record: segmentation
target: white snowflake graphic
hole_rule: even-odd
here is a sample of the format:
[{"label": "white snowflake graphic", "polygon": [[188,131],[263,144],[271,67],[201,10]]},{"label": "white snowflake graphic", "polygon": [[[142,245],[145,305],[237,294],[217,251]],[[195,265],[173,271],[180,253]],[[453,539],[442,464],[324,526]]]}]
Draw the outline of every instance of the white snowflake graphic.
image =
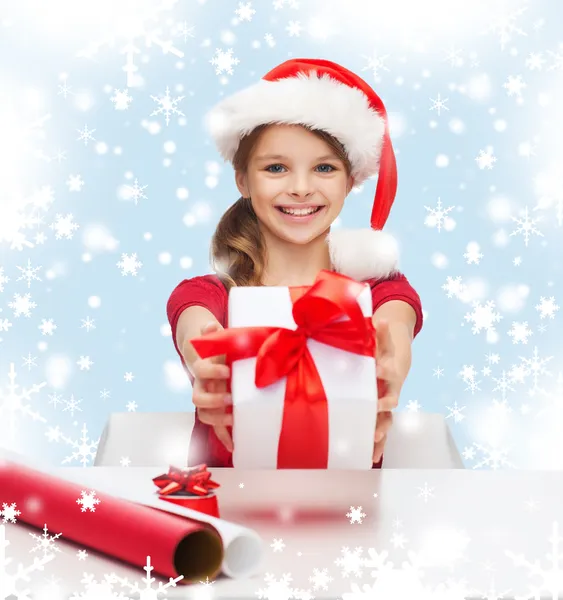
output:
[{"label": "white snowflake graphic", "polygon": [[543,238],[543,234],[535,227],[539,219],[530,219],[529,214],[528,207],[526,207],[524,211],[524,218],[519,218],[511,217],[516,222],[518,226],[515,231],[511,232],[510,236],[521,234],[524,239],[526,248],[528,246],[531,235],[536,235]]},{"label": "white snowflake graphic", "polygon": [[10,280],[4,273],[4,268],[0,266],[0,292],[4,292],[4,285],[8,283]]},{"label": "white snowflake graphic", "polygon": [[[504,50],[507,44],[512,41],[514,35],[525,36],[527,35],[523,29],[517,25],[517,21],[524,13],[528,8],[524,6],[507,14],[503,14],[491,16],[491,23],[489,27],[489,32],[496,34],[498,37],[501,49]],[[505,9],[501,6],[501,10]]]},{"label": "white snowflake graphic", "polygon": [[290,37],[299,37],[301,33],[302,27],[301,22],[297,21],[290,20],[285,28],[287,32]]},{"label": "white snowflake graphic", "polygon": [[31,315],[31,310],[37,307],[36,303],[32,301],[31,296],[29,293],[22,295],[15,293],[13,297],[13,301],[7,305],[14,310],[14,317],[19,317],[22,315],[29,318]]},{"label": "white snowflake graphic", "polygon": [[560,544],[563,540],[559,533],[559,526],[558,522],[553,522],[551,535],[548,540],[551,544],[551,550],[545,554],[549,562],[547,567],[542,567],[539,560],[532,562],[526,558],[523,554],[517,554],[511,551],[506,550],[506,555],[511,558],[516,566],[523,567],[528,571],[529,575],[539,577],[541,581],[538,586],[530,586],[530,594],[537,599],[544,597],[541,592],[547,592],[553,600],[560,598],[563,593],[563,549]]},{"label": "white snowflake graphic", "polygon": [[309,577],[309,582],[313,583],[313,589],[317,590],[321,589],[327,591],[328,589],[328,584],[332,582],[333,578],[328,573],[327,569],[318,570],[316,567],[313,571],[313,575]]},{"label": "white snowflake graphic", "polygon": [[43,337],[47,335],[52,336],[54,332],[57,328],[57,326],[52,319],[42,319],[41,323],[38,327],[42,333]]},{"label": "white snowflake graphic", "polygon": [[473,469],[479,469],[485,467],[491,470],[497,470],[501,468],[514,468],[514,465],[508,459],[508,454],[509,450],[496,445],[485,446],[480,444],[473,444],[473,446],[465,449],[463,454],[466,459],[470,460],[474,460],[477,453],[480,453],[481,458],[473,467]]},{"label": "white snowflake graphic", "polygon": [[357,523],[361,524],[366,515],[363,511],[361,506],[355,507],[351,506],[349,511],[346,516],[349,520],[351,524]]},{"label": "white snowflake graphic", "polygon": [[16,266],[21,273],[21,276],[17,278],[16,282],[17,281],[25,280],[27,283],[27,287],[30,288],[32,281],[37,281],[41,282],[42,280],[37,276],[37,272],[42,268],[41,266],[37,267],[32,267],[30,259],[29,258],[25,267]]},{"label": "white snowflake graphic", "polygon": [[87,125],[84,125],[83,129],[82,130],[78,130],[76,131],[80,134],[76,141],[83,141],[85,146],[87,146],[90,141],[95,141],[95,138],[93,137],[93,133],[95,133],[95,129],[90,130]]},{"label": "white snowflake graphic", "polygon": [[342,577],[346,578],[353,574],[356,577],[362,577],[362,569],[364,558],[362,557],[363,549],[362,547],[357,547],[351,552],[348,547],[343,547],[341,551],[341,556],[335,560],[335,564],[342,568],[341,573]]},{"label": "white snowflake graphic", "polygon": [[73,238],[74,233],[80,226],[74,222],[74,218],[72,214],[68,214],[64,217],[58,213],[55,217],[55,222],[50,225],[50,228],[54,230],[56,239],[65,239],[69,240]]},{"label": "white snowflake graphic", "polygon": [[128,588],[128,597],[132,595],[138,595],[139,600],[160,600],[161,595],[167,595],[168,588],[176,587],[177,583],[183,579],[183,574],[175,578],[170,578],[167,583],[158,582],[158,587],[152,587],[156,580],[150,573],[155,569],[151,564],[151,557],[147,556],[146,564],[143,568],[146,573],[145,577],[141,580],[143,585],[141,588],[138,582],[133,583],[129,582],[127,578],[116,577],[115,579],[123,586]]},{"label": "white snowflake graphic", "polygon": [[535,308],[540,314],[540,319],[549,318],[554,319],[556,313],[560,308],[555,302],[555,297],[546,298],[542,296],[538,305],[535,306]]},{"label": "white snowflake graphic", "polygon": [[429,110],[436,110],[438,115],[441,116],[441,111],[444,110],[449,111],[449,109],[446,105],[449,99],[448,98],[442,99],[439,93],[437,99],[429,98],[432,104]]},{"label": "white snowflake graphic", "polygon": [[21,515],[21,511],[17,509],[16,503],[12,503],[8,505],[7,503],[2,503],[2,508],[0,511],[0,515],[2,518],[2,523],[11,523],[15,524],[17,520],[17,517]]},{"label": "white snowflake graphic", "polygon": [[281,538],[274,538],[272,544],[270,544],[270,546],[273,550],[275,552],[281,552],[285,548],[285,544]]},{"label": "white snowflake graphic", "polygon": [[502,86],[507,90],[507,94],[509,97],[516,96],[519,100],[522,95],[522,90],[526,88],[527,84],[523,80],[521,75],[515,76],[508,76],[508,80]]},{"label": "white snowflake graphic", "polygon": [[179,96],[175,98],[171,98],[169,87],[166,87],[165,95],[158,97],[150,95],[151,99],[157,103],[158,107],[152,112],[150,116],[155,116],[164,113],[166,125],[168,126],[172,115],[185,116],[179,109],[177,105],[185,96]]},{"label": "white snowflake graphic", "polygon": [[492,338],[496,332],[495,327],[495,323],[497,323],[503,318],[499,313],[495,311],[495,305],[494,301],[488,301],[483,305],[479,302],[475,301],[473,304],[473,310],[465,315],[464,317],[467,322],[473,323],[472,332],[475,335],[481,333],[482,331],[486,331],[488,340]]},{"label": "white snowflake graphic", "polygon": [[430,213],[426,217],[424,223],[427,227],[437,228],[439,233],[443,227],[447,231],[452,231],[455,227],[455,220],[448,214],[453,210],[454,206],[451,206],[447,208],[442,207],[442,203],[440,198],[438,198],[436,208],[432,208],[427,206],[423,207]]},{"label": "white snowflake graphic", "polygon": [[214,57],[209,61],[215,68],[215,74],[220,75],[225,73],[231,76],[233,73],[233,66],[239,65],[239,59],[233,57],[233,49],[229,49],[225,51],[216,48]]},{"label": "white snowflake graphic", "polygon": [[462,405],[462,407],[458,406],[457,401],[454,401],[454,407],[446,406],[449,412],[446,417],[446,419],[453,418],[454,422],[457,423],[461,422],[467,417],[463,413],[466,407]]},{"label": "white snowflake graphic", "polygon": [[124,194],[127,200],[132,200],[137,206],[140,199],[148,199],[144,192],[148,185],[140,186],[136,178],[132,186],[126,186]]},{"label": "white snowflake graphic", "polygon": [[381,56],[374,51],[371,56],[363,56],[361,57],[367,60],[367,66],[363,67],[362,71],[368,70],[372,72],[373,78],[377,83],[380,79],[380,70],[390,71],[385,64],[385,62],[389,57],[389,55],[385,55]]},{"label": "white snowflake graphic", "polygon": [[43,558],[54,552],[61,552],[60,548],[57,546],[56,541],[63,533],[59,533],[55,535],[49,535],[48,531],[47,524],[45,524],[43,530],[44,533],[40,536],[31,532],[29,535],[36,540],[37,544],[32,548],[30,552],[34,552],[40,550],[43,554]]},{"label": "white snowflake graphic", "polygon": [[113,26],[105,38],[89,43],[86,47],[80,50],[77,56],[89,59],[93,57],[105,46],[119,49],[119,53],[124,56],[124,64],[122,68],[127,77],[127,87],[132,87],[138,84],[138,74],[139,69],[134,58],[141,53],[142,43],[146,49],[154,47],[160,48],[165,55],[169,54],[179,58],[184,58],[184,52],[177,48],[170,39],[164,39],[161,22],[165,22],[165,17],[170,17],[169,12],[176,4],[175,0],[160,0],[148,3],[140,3],[129,0],[123,0],[116,5],[110,4],[99,9],[103,14],[104,9],[110,12],[103,21]]},{"label": "white snowflake graphic", "polygon": [[0,526],[0,598],[8,600],[30,600],[30,589],[18,589],[22,584],[30,581],[30,574],[37,571],[43,571],[46,564],[55,558],[53,554],[48,555],[41,558],[35,558],[30,566],[24,567],[20,562],[15,573],[9,573],[8,568],[11,563],[12,559],[7,556],[6,550],[10,544],[6,536],[6,526],[2,524]]},{"label": "white snowflake graphic", "polygon": [[480,150],[478,155],[475,160],[481,170],[486,169],[492,169],[497,160],[493,153],[493,149],[490,147],[484,150]]},{"label": "white snowflake graphic", "polygon": [[96,505],[100,504],[100,499],[96,497],[96,492],[92,491],[88,492],[83,490],[81,493],[81,497],[76,500],[77,504],[81,505],[81,512],[87,512],[85,511],[95,512],[96,508]]},{"label": "white snowflake graphic", "polygon": [[252,7],[251,2],[239,2],[235,13],[240,21],[244,21],[251,22],[253,16],[256,12]]},{"label": "white snowflake graphic", "polygon": [[271,573],[267,573],[264,578],[264,580],[268,587],[259,589],[256,594],[260,600],[301,600],[306,592],[306,591],[291,587],[292,577],[289,573],[283,574],[279,580]]},{"label": "white snowflake graphic", "polygon": [[[10,363],[8,375],[9,383],[5,390],[0,389],[0,424],[7,427],[12,440],[16,433],[16,416],[19,414],[30,418],[35,421],[46,422],[45,418],[38,412],[32,409],[30,402],[31,396],[38,393],[47,383],[34,384],[29,388],[21,388],[16,382],[17,376],[14,363]],[[3,433],[4,429],[0,428]]]},{"label": "white snowflake graphic", "polygon": [[136,276],[138,271],[142,266],[141,262],[137,260],[137,255],[138,254],[134,253],[130,255],[123,253],[121,256],[121,261],[117,262],[117,267],[121,269],[121,272],[123,276],[131,275]]},{"label": "white snowflake graphic", "polygon": [[63,442],[72,448],[72,453],[63,459],[62,464],[68,464],[77,461],[84,467],[88,466],[91,461],[95,458],[99,439],[95,441],[91,440],[88,435],[88,430],[85,423],[81,430],[81,436],[79,440],[74,440],[62,433],[58,425],[55,427],[49,427],[45,435],[50,442]]},{"label": "white snowflake graphic", "polygon": [[81,319],[81,328],[84,328],[89,333],[91,330],[96,329],[95,322],[95,320],[90,318],[90,317],[85,318],[87,319]]},{"label": "white snowflake graphic", "polygon": [[130,600],[121,592],[114,591],[113,588],[117,581],[117,577],[114,573],[105,575],[103,580],[98,582],[92,574],[85,573],[81,581],[84,587],[84,591],[76,592],[71,596],[69,600]]},{"label": "white snowflake graphic", "polygon": [[70,175],[66,182],[69,192],[80,192],[85,183],[80,175]]},{"label": "white snowflake graphic", "polygon": [[513,322],[511,328],[508,332],[508,336],[512,337],[513,344],[519,344],[517,343],[528,344],[528,339],[533,333],[531,329],[529,329],[527,322]]},{"label": "white snowflake graphic", "polygon": [[133,100],[131,96],[129,96],[129,92],[127,89],[122,91],[114,88],[114,93],[110,100],[114,105],[116,110],[127,110]]}]

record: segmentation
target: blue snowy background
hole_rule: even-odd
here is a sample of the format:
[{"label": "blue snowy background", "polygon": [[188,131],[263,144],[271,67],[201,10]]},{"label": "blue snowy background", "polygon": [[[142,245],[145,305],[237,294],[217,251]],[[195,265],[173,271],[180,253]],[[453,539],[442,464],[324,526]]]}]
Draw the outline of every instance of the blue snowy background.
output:
[{"label": "blue snowy background", "polygon": [[[209,272],[208,243],[221,213],[238,197],[229,164],[224,164],[202,128],[202,115],[220,98],[256,81],[274,66],[293,56],[335,60],[364,77],[379,93],[388,109],[399,168],[399,193],[387,227],[402,243],[401,268],[422,297],[427,323],[413,347],[413,366],[401,398],[401,410],[444,413],[468,468],[563,467],[559,429],[563,419],[562,285],[563,225],[563,118],[563,48],[560,26],[563,10],[558,2],[404,2],[272,1],[166,0],[75,2],[22,0],[0,10],[0,439],[3,446],[65,464],[90,465],[103,427],[111,412],[193,410],[190,387],[174,349],[164,309],[171,290],[184,278]],[[375,180],[350,195],[338,224],[362,228],[368,224]]]}]

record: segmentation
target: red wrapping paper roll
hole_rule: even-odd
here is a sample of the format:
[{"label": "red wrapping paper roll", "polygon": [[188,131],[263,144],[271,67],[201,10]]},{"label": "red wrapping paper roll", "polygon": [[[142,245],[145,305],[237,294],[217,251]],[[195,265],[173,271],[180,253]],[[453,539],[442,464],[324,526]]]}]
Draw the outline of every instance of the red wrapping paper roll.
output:
[{"label": "red wrapping paper roll", "polygon": [[18,520],[42,530],[46,523],[51,531],[61,532],[64,538],[140,568],[146,564],[146,559],[149,555],[155,572],[165,577],[176,577],[183,575],[182,584],[215,578],[220,570],[224,554],[222,541],[218,532],[208,524],[185,518],[130,502],[107,494],[95,493],[100,502],[94,505],[94,511],[86,510],[76,501],[82,497],[82,491],[87,493],[95,490],[41,472],[16,463],[0,461],[0,487],[2,498],[11,503],[15,502],[21,513]]}]

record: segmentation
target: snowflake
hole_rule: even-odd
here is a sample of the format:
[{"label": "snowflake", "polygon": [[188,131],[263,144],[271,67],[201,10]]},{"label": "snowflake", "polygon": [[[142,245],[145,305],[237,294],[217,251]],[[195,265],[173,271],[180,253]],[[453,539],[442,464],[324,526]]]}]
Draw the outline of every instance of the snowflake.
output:
[{"label": "snowflake", "polygon": [[465,294],[466,290],[466,286],[462,282],[462,278],[458,276],[454,278],[449,275],[446,279],[446,284],[442,285],[442,289],[446,292],[447,297],[450,298],[454,297],[461,298]]},{"label": "snowflake", "polygon": [[494,324],[499,322],[502,318],[500,314],[494,311],[495,305],[494,301],[488,301],[482,306],[480,302],[476,301],[473,304],[473,308],[472,312],[466,314],[464,318],[468,322],[473,323],[472,332],[474,335],[480,333],[484,330],[486,331],[488,336],[494,335],[495,331]]},{"label": "snowflake", "polygon": [[515,565],[527,569],[530,576],[536,576],[542,579],[539,587],[532,586],[531,593],[536,599],[540,597],[541,592],[548,592],[553,599],[560,598],[563,593],[563,551],[561,548],[561,543],[563,539],[559,534],[559,526],[558,522],[552,522],[552,532],[549,541],[551,544],[551,551],[546,553],[546,557],[549,562],[547,567],[543,568],[538,559],[533,563],[522,554],[517,554],[511,551],[505,551],[506,555],[511,558]]},{"label": "snowflake", "polygon": [[429,98],[432,103],[432,104],[429,110],[436,110],[439,117],[441,114],[441,110],[445,110],[449,111],[449,109],[446,105],[446,103],[449,99],[448,98],[442,99],[440,94],[439,93],[437,99],[435,99]]},{"label": "snowflake", "polygon": [[90,370],[91,366],[95,363],[91,360],[89,356],[80,356],[79,361],[78,359],[77,364],[82,372],[82,370]]},{"label": "snowflake", "polygon": [[59,426],[47,428],[46,436],[50,442],[58,442],[62,441],[71,447],[73,450],[71,454],[63,459],[62,464],[66,464],[70,463],[74,460],[79,461],[83,467],[88,466],[89,462],[95,458],[99,439],[95,441],[89,439],[86,424],[84,424],[81,431],[81,438],[78,440],[73,440],[61,432]]},{"label": "snowflake", "polygon": [[76,231],[80,226],[74,222],[74,218],[72,214],[68,214],[64,217],[58,213],[55,217],[55,222],[50,225],[51,229],[55,230],[55,239],[61,239],[63,238],[69,240],[73,238],[74,231]]},{"label": "snowflake", "polygon": [[423,487],[418,487],[419,493],[418,497],[422,498],[427,504],[429,498],[433,498],[434,496],[434,488],[429,487],[427,483],[428,482],[425,482]]},{"label": "snowflake", "polygon": [[238,19],[242,21],[246,21],[250,22],[253,16],[256,12],[252,7],[251,2],[247,2],[245,3],[239,2],[238,7],[235,11],[236,16],[237,15]]},{"label": "snowflake", "polygon": [[355,507],[351,506],[349,511],[346,515],[350,521],[351,524],[357,523],[361,524],[366,515],[362,510],[362,506]]},{"label": "snowflake", "polygon": [[508,80],[502,85],[507,91],[508,97],[515,96],[521,99],[522,90],[526,88],[527,84],[522,80],[522,75],[516,76],[508,76]]},{"label": "snowflake", "polygon": [[117,267],[121,269],[122,276],[131,275],[136,276],[138,271],[142,267],[142,263],[137,260],[137,255],[138,254],[134,253],[130,255],[123,253],[121,256],[121,261],[117,262]]},{"label": "snowflake", "polygon": [[43,553],[43,557],[47,556],[53,552],[61,552],[60,548],[56,545],[56,541],[63,533],[59,533],[55,535],[49,535],[48,532],[47,524],[45,524],[43,530],[43,535],[39,536],[33,533],[28,534],[35,539],[38,543],[32,548],[31,552],[34,552],[40,549]]},{"label": "snowflake", "polygon": [[91,512],[95,512],[96,508],[96,505],[100,504],[101,501],[96,497],[96,492],[94,491],[87,492],[83,490],[81,493],[81,497],[76,500],[77,504],[81,505],[81,512],[85,512],[88,510]]},{"label": "snowflake", "polygon": [[104,575],[103,581],[98,582],[93,575],[84,573],[81,583],[84,585],[85,591],[72,593],[74,594],[68,600],[115,600],[119,599],[130,600],[121,593],[118,593],[113,590],[113,586],[116,582],[116,578],[115,574]]},{"label": "snowflake", "polygon": [[80,175],[70,175],[66,183],[68,187],[70,192],[80,192],[85,183]]},{"label": "snowflake", "polygon": [[390,69],[386,67],[385,62],[389,57],[389,55],[380,56],[374,51],[371,56],[363,56],[367,61],[367,66],[363,67],[361,71],[370,70],[372,73],[375,81],[380,81],[380,70],[390,71],[388,70]]},{"label": "snowflake", "polygon": [[86,550],[82,549],[77,551],[77,556],[78,560],[85,561],[87,557],[88,559],[88,554]]},{"label": "snowflake", "polygon": [[446,417],[446,419],[453,417],[455,423],[461,422],[466,416],[461,412],[467,407],[459,407],[456,400],[453,407],[447,406],[446,407],[450,413]]},{"label": "snowflake", "polygon": [[309,578],[309,582],[313,583],[313,589],[316,590],[320,589],[324,590],[328,590],[328,584],[333,581],[332,577],[328,575],[327,569],[318,570],[316,567],[313,571],[313,575]]},{"label": "snowflake", "polygon": [[41,324],[37,327],[41,330],[43,336],[48,335],[52,336],[54,332],[57,328],[57,326],[54,322],[53,319],[42,319],[42,320]]},{"label": "snowflake", "polygon": [[30,578],[30,573],[37,571],[43,571],[45,564],[53,560],[54,555],[48,555],[41,558],[35,558],[31,566],[25,567],[20,563],[15,574],[9,574],[7,568],[13,559],[7,557],[6,550],[10,543],[6,536],[6,525],[0,525],[0,599],[30,600],[30,589],[21,590],[17,589],[22,582],[29,582]]},{"label": "snowflake", "polygon": [[555,303],[555,297],[546,298],[542,296],[539,304],[534,307],[540,314],[540,318],[543,319],[548,317],[552,319],[555,317],[555,313],[561,308]]},{"label": "snowflake", "polygon": [[4,271],[3,267],[0,267],[0,292],[4,292],[4,285],[10,281],[8,277],[4,275]]},{"label": "snowflake", "polygon": [[480,247],[478,243],[474,242],[470,242],[466,248],[466,252],[463,256],[466,260],[468,264],[479,264],[484,255],[480,251]]},{"label": "snowflake", "polygon": [[87,332],[91,332],[89,331],[96,328],[95,324],[95,320],[91,319],[89,317],[86,318],[81,320],[82,323],[81,328],[85,328]]},{"label": "snowflake", "polygon": [[71,394],[71,396],[69,400],[65,400],[64,403],[65,403],[65,407],[63,408],[63,412],[70,411],[71,417],[74,417],[74,412],[76,411],[80,411],[81,413],[82,409],[78,406],[82,402],[81,398],[80,400],[75,399],[73,394]]},{"label": "snowflake", "polygon": [[272,544],[270,545],[272,548],[274,552],[281,552],[285,548],[285,544],[282,539],[274,538]]},{"label": "snowflake", "polygon": [[17,508],[16,503],[12,503],[9,505],[6,503],[2,503],[2,510],[0,510],[0,515],[2,518],[2,523],[7,523],[9,522],[15,524],[18,516],[22,514]]},{"label": "snowflake", "polygon": [[501,391],[501,398],[506,399],[507,392],[510,391],[514,392],[515,390],[510,385],[510,380],[506,377],[506,373],[503,369],[501,378],[492,378],[497,385],[493,388],[493,392],[497,391]]},{"label": "snowflake", "polygon": [[479,451],[482,455],[482,460],[473,466],[473,469],[478,469],[482,467],[486,467],[492,470],[496,470],[503,467],[509,467],[514,468],[514,465],[507,459],[508,451],[509,450],[492,445],[488,447],[478,444],[474,444],[471,452],[467,453],[466,458],[474,460],[476,451]]},{"label": "snowflake", "polygon": [[135,76],[139,69],[135,61],[135,56],[141,53],[140,45],[142,41],[146,48],[159,47],[163,54],[170,54],[178,58],[184,58],[184,53],[173,45],[173,41],[163,39],[159,20],[163,20],[163,11],[170,11],[175,5],[175,0],[159,0],[155,2],[143,3],[130,0],[122,1],[116,4],[112,3],[107,5],[108,14],[102,14],[106,7],[101,7],[100,18],[104,18],[104,23],[111,24],[112,29],[104,39],[92,42],[78,53],[78,57],[91,58],[104,46],[112,48],[117,47],[124,58],[125,63],[121,69],[127,74],[127,88],[138,84]]},{"label": "snowflake", "polygon": [[146,185],[140,186],[137,179],[135,179],[133,186],[126,186],[125,195],[128,200],[133,200],[136,206],[138,203],[139,199],[147,199],[147,197],[144,193],[144,191],[148,186]]},{"label": "snowflake", "polygon": [[110,99],[114,105],[116,110],[127,110],[132,102],[132,97],[129,96],[129,92],[127,89],[123,91],[114,88],[114,95]]},{"label": "snowflake", "polygon": [[513,322],[511,328],[508,332],[508,334],[513,340],[513,344],[521,343],[526,344],[528,343],[528,339],[533,333],[531,329],[529,329],[527,322]]},{"label": "snowflake", "polygon": [[499,39],[501,50],[504,50],[506,46],[512,39],[513,33],[522,36],[528,35],[516,24],[517,19],[523,15],[527,8],[528,7],[522,7],[506,15],[495,15],[489,28],[489,32],[497,34]]},{"label": "snowflake", "polygon": [[126,372],[124,376],[124,380],[127,382],[132,382],[135,376],[134,375],[132,372]]},{"label": "snowflake", "polygon": [[29,293],[22,295],[15,293],[13,297],[13,301],[7,305],[14,310],[14,317],[19,317],[22,315],[28,317],[32,316],[30,310],[36,308],[37,304],[31,300],[31,296]]},{"label": "snowflake", "polygon": [[137,403],[134,401],[129,401],[126,406],[128,412],[135,412],[138,407]]},{"label": "snowflake", "polygon": [[283,574],[281,578],[278,581],[273,574],[267,573],[264,578],[265,583],[269,586],[266,588],[260,588],[256,593],[259,599],[264,600],[300,600],[303,596],[304,590],[295,589],[290,586],[292,580],[291,573]]},{"label": "snowflake", "polygon": [[9,423],[9,428],[13,439],[16,432],[16,412],[28,416],[34,420],[45,423],[46,421],[40,414],[32,409],[29,403],[31,396],[38,393],[47,383],[33,384],[31,388],[23,388],[19,390],[20,386],[15,383],[17,376],[14,363],[10,363],[9,373],[8,374],[9,384],[5,391],[0,390],[0,423]]},{"label": "snowflake", "polygon": [[352,574],[357,577],[362,577],[362,567],[365,559],[362,557],[363,549],[360,547],[356,547],[353,551],[349,551],[349,547],[343,547],[341,551],[342,556],[337,558],[335,561],[336,565],[342,568],[341,575],[345,578]]},{"label": "snowflake", "polygon": [[290,20],[287,25],[285,29],[289,36],[292,37],[299,37],[301,33],[302,27],[300,21],[298,21]]},{"label": "snowflake", "polygon": [[489,147],[485,150],[480,150],[478,155],[475,159],[478,165],[481,170],[486,169],[492,169],[497,160],[493,153],[493,148]]},{"label": "snowflake", "polygon": [[427,227],[436,227],[440,233],[443,226],[446,231],[452,230],[455,226],[455,220],[447,215],[454,207],[443,208],[440,197],[438,199],[436,208],[431,208],[427,206],[423,207],[429,212],[424,222]]},{"label": "snowflake", "polygon": [[36,273],[42,268],[41,266],[37,267],[32,267],[30,259],[28,259],[26,267],[22,267],[18,266],[17,267],[22,274],[16,281],[26,280],[28,289],[31,287],[31,282],[35,280],[41,282],[42,280],[38,277]]},{"label": "snowflake", "polygon": [[224,51],[220,49],[216,49],[214,57],[209,61],[215,68],[215,72],[218,76],[226,72],[229,76],[233,74],[233,67],[239,64],[239,59],[233,57],[233,49],[231,49]]},{"label": "snowflake", "polygon": [[120,466],[125,467],[129,467],[131,464],[131,459],[128,457],[121,457],[120,462]]},{"label": "snowflake", "polygon": [[128,596],[132,594],[138,594],[140,600],[159,600],[161,594],[166,596],[168,588],[175,587],[177,583],[184,578],[183,574],[173,579],[172,576],[167,583],[158,582],[158,587],[152,588],[157,579],[150,575],[154,568],[151,564],[151,557],[147,556],[146,564],[143,568],[146,573],[145,577],[141,580],[144,585],[141,589],[138,582],[130,583],[127,578],[116,577],[116,581],[129,589]]},{"label": "snowflake", "polygon": [[150,95],[151,99],[157,103],[158,108],[153,111],[150,116],[155,116],[161,114],[165,114],[165,120],[167,127],[169,124],[171,115],[186,116],[178,109],[177,104],[186,96],[179,96],[175,98],[171,98],[169,87],[167,86],[164,96],[158,97]]},{"label": "snowflake", "polygon": [[87,146],[88,142],[91,141],[95,141],[95,139],[92,134],[97,130],[94,129],[90,130],[87,126],[85,124],[82,130],[77,130],[79,134],[77,141],[84,141],[84,145]]},{"label": "snowflake", "polygon": [[539,379],[541,375],[550,375],[545,366],[549,361],[553,359],[553,356],[545,358],[540,358],[538,352],[538,348],[534,347],[533,355],[531,359],[519,357],[522,362],[521,367],[523,368],[523,372],[525,376],[531,375],[533,379],[533,390],[539,389]]}]

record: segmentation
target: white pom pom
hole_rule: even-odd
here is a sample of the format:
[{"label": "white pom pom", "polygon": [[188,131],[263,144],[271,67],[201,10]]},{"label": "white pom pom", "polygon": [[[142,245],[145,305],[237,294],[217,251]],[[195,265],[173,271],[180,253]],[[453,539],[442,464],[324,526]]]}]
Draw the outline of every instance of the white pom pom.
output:
[{"label": "white pom pom", "polygon": [[399,253],[398,243],[396,239],[388,233],[371,229],[343,229],[331,231],[327,237],[331,262],[336,271],[354,279],[358,281],[364,281],[374,278],[386,278],[393,272],[397,270]]}]

